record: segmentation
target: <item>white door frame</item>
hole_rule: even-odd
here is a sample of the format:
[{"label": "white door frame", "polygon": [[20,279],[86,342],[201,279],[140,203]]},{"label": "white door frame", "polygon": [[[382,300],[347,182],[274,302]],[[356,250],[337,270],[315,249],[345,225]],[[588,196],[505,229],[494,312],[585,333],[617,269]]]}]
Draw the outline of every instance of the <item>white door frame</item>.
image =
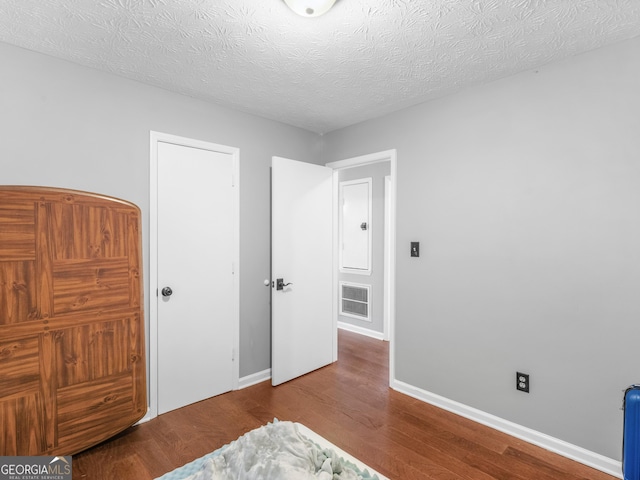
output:
[{"label": "white door frame", "polygon": [[391,246],[392,242],[392,234],[395,230],[392,231],[390,223],[392,215],[391,198],[391,194],[392,188],[390,175],[386,175],[384,178],[384,250],[383,258],[384,264],[384,276],[383,280],[384,286],[384,299],[383,306],[384,310],[383,319],[383,340],[389,341],[390,337],[389,333],[391,329],[391,290],[390,283],[391,260],[393,253]]},{"label": "white door frame", "polygon": [[[338,212],[338,171],[344,169],[390,161],[390,181],[391,185],[389,203],[389,245],[384,245],[389,252],[389,270],[388,274],[389,300],[388,310],[390,319],[384,325],[383,338],[389,341],[389,384],[393,385],[395,381],[395,362],[394,347],[395,325],[395,305],[396,293],[395,289],[396,275],[396,200],[397,154],[396,149],[384,151],[365,155],[334,162],[327,163],[326,166],[334,169],[334,212]],[[334,285],[338,285],[339,262],[338,257],[339,248],[338,235],[334,234]],[[333,300],[333,306],[334,324],[337,324],[339,295],[338,289],[334,287]],[[337,213],[334,217],[334,232],[338,232]],[[334,360],[337,360],[337,341],[334,345]]]},{"label": "white door frame", "polygon": [[158,410],[158,312],[157,304],[158,262],[157,244],[158,230],[158,153],[157,146],[160,142],[201,149],[232,155],[233,180],[235,187],[233,196],[223,208],[232,208],[234,221],[233,230],[234,299],[233,297],[234,312],[232,320],[234,333],[233,344],[234,359],[233,368],[233,390],[238,389],[239,377],[239,226],[239,148],[231,147],[154,131],[150,131],[150,206],[149,210],[150,232],[149,289],[150,293],[149,306],[149,341],[148,345],[149,371],[149,409],[147,414],[141,421],[146,421],[156,417]]}]

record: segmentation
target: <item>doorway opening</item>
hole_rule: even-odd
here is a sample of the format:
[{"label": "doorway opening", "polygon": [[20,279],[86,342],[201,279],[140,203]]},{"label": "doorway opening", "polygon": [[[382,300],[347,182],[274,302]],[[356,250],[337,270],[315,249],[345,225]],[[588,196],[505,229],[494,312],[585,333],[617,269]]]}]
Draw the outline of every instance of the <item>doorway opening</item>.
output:
[{"label": "doorway opening", "polygon": [[[395,379],[394,358],[395,300],[395,278],[396,262],[395,255],[396,223],[395,219],[396,205],[396,183],[397,157],[396,150],[389,150],[325,164],[334,170],[333,180],[334,186],[334,212],[339,213],[342,208],[340,190],[341,181],[347,183],[358,179],[371,177],[375,196],[375,178],[379,178],[378,194],[379,212],[360,224],[368,223],[366,227],[373,230],[372,239],[378,232],[378,241],[372,240],[372,268],[368,271],[356,272],[354,268],[346,273],[341,262],[342,240],[340,233],[341,214],[334,215],[334,286],[333,307],[334,323],[342,328],[384,340],[389,341],[389,384],[392,385]],[[369,324],[357,320],[342,322],[345,317],[340,317],[340,282],[347,280],[372,286],[372,309],[378,320]]]}]

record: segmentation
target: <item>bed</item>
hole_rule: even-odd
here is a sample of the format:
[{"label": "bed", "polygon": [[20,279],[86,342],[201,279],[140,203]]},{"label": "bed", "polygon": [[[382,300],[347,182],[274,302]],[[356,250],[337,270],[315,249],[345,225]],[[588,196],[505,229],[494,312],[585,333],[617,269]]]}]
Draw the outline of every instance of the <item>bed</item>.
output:
[{"label": "bed", "polygon": [[155,480],[302,480],[308,479],[331,480],[389,480],[382,475],[300,423],[274,419],[273,422],[246,433],[234,441]]}]

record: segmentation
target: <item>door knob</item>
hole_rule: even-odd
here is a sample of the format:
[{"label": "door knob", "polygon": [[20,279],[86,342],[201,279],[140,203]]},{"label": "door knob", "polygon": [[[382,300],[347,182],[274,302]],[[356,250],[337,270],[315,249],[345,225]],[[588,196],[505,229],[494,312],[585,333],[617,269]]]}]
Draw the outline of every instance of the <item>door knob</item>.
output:
[{"label": "door knob", "polygon": [[161,291],[161,292],[164,297],[170,297],[172,294],[173,293],[171,288],[169,287],[164,287]]},{"label": "door knob", "polygon": [[277,279],[276,280],[276,290],[282,290],[287,286],[292,285],[292,283],[284,283],[284,280],[281,278]]}]

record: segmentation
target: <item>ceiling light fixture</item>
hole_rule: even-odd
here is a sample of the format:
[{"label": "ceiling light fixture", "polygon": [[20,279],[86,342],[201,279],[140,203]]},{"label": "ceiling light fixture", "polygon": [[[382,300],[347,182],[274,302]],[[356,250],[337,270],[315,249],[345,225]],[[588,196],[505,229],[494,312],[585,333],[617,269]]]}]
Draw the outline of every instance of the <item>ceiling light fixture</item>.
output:
[{"label": "ceiling light fixture", "polygon": [[296,13],[304,17],[317,17],[324,14],[331,9],[336,0],[284,0],[287,5]]}]

